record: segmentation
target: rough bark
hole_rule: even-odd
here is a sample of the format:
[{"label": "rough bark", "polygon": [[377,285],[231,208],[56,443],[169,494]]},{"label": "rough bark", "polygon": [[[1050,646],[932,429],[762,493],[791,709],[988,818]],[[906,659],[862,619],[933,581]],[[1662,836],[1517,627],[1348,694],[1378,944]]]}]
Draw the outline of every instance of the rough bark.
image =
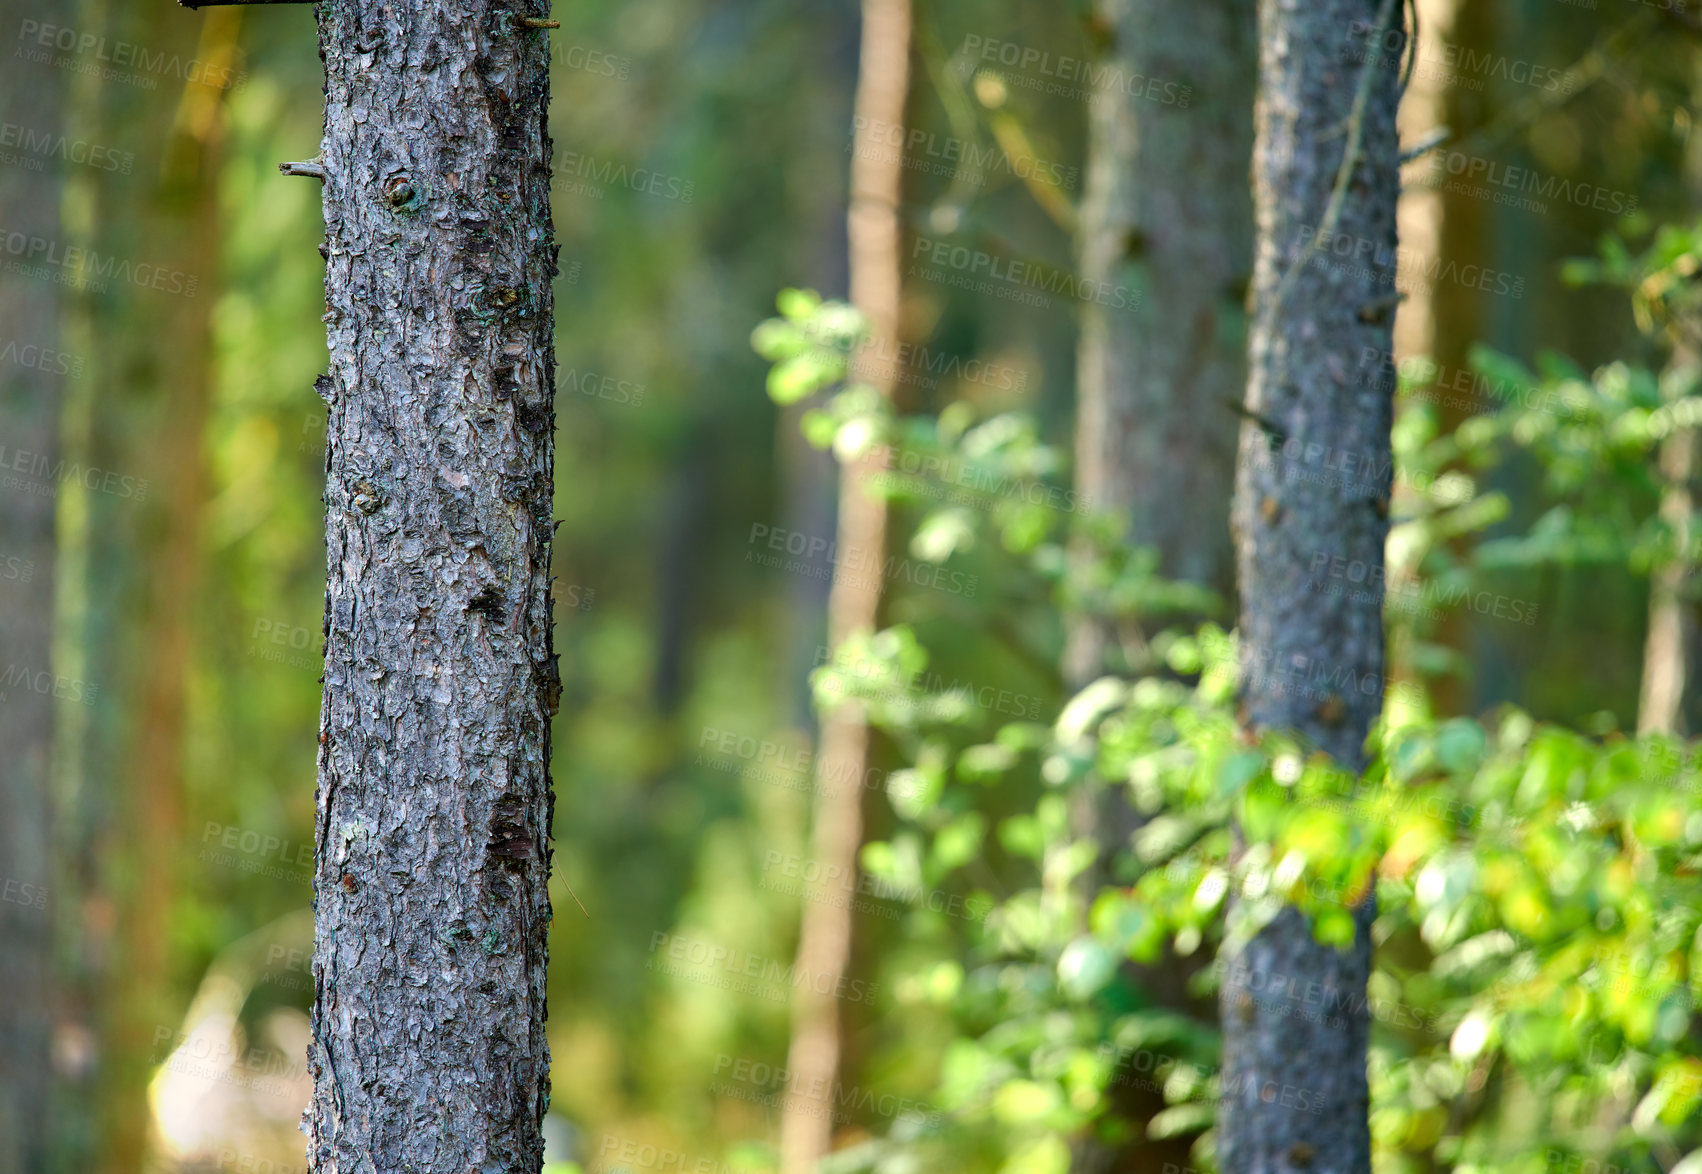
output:
[{"label": "rough bark", "polygon": [[308,1162],[317,1174],[538,1172],[549,1083],[545,1018],[550,814],[549,723],[559,699],[548,590],[552,508],[554,370],[547,33],[521,22],[548,16],[543,2],[403,0],[387,5],[325,0],[318,15],[327,94],[323,148],[330,372],[318,385],[328,403],[326,644],[317,801],[316,936]]},{"label": "rough bark", "polygon": [[[1381,584],[1390,486],[1391,379],[1369,386],[1356,377],[1356,359],[1367,348],[1386,354],[1391,344],[1399,172],[1396,126],[1402,17],[1398,0],[1261,0],[1260,84],[1253,165],[1257,231],[1247,411],[1259,421],[1242,427],[1234,516],[1241,592],[1242,719],[1250,737],[1269,729],[1293,730],[1352,772],[1364,767],[1364,742],[1383,705],[1384,649],[1381,589],[1329,597],[1327,569],[1335,556],[1366,565],[1368,584]],[[1364,996],[1371,962],[1371,900],[1356,911],[1357,937],[1344,949],[1314,942],[1308,920],[1291,908],[1224,961],[1222,1094],[1217,1131],[1219,1166],[1227,1174],[1365,1174],[1370,1168],[1366,1058],[1369,1024]],[[1319,992],[1331,1015],[1312,1018]],[[1299,1111],[1299,1089],[1320,1112]]]},{"label": "rough bark", "polygon": [[[867,317],[872,346],[891,354],[898,337],[902,273],[901,236],[902,156],[858,133],[853,145],[848,223],[851,300]],[[796,1088],[834,1089],[841,1058],[840,1011],[833,993],[850,963],[852,931],[851,903],[805,902],[797,958],[797,972],[825,978],[795,986],[788,1070]],[[862,837],[862,786],[869,750],[869,729],[856,706],[845,706],[824,717],[817,757],[818,796],[812,834],[812,856],[837,875],[854,876]],[[863,0],[860,66],[854,109],[858,127],[903,126],[908,81],[911,28],[910,0]],[[883,457],[871,455],[847,466],[841,474],[837,550],[881,552],[886,544],[887,510],[869,483],[883,466]],[[829,641],[835,647],[855,633],[875,628],[881,597],[880,577],[852,569],[853,559],[842,559],[836,566],[828,610]],[[781,1124],[781,1174],[807,1174],[832,1147],[832,1113],[804,1098],[789,1098]],[[868,380],[890,397],[897,373],[884,369]]]},{"label": "rough bark", "polygon": [[[1080,219],[1080,267],[1085,278],[1144,292],[1141,314],[1117,313],[1090,301],[1082,306],[1077,375],[1076,473],[1078,490],[1094,508],[1128,516],[1130,541],[1156,547],[1164,575],[1213,588],[1227,601],[1234,588],[1234,555],[1227,524],[1234,467],[1238,403],[1245,389],[1245,296],[1251,250],[1252,214],[1247,182],[1255,67],[1256,0],[1098,0],[1093,28],[1107,43],[1100,64],[1108,70],[1090,105],[1086,176]],[[1072,626],[1065,674],[1078,686],[1098,677],[1115,642],[1104,625],[1078,619]],[[1133,79],[1162,78],[1190,86],[1188,105],[1149,101]]]},{"label": "rough bark", "polygon": [[[0,520],[0,670],[0,808],[0,880],[6,898],[0,901],[0,1020],[0,1170],[45,1169],[52,943],[49,905],[50,752],[54,721],[51,650],[54,568],[54,496],[8,485]],[[64,377],[53,362],[25,363],[21,355],[57,352],[60,300],[54,283],[9,273],[0,278],[0,345],[11,352],[0,363],[0,442],[17,468],[16,452],[34,454],[52,467]],[[60,240],[60,172],[53,165],[36,172],[14,164],[0,167],[0,202],[6,230],[49,241]],[[62,71],[12,61],[0,83],[7,120],[44,136],[60,133]],[[25,0],[0,0],[0,24],[13,29],[39,16],[38,6]]]}]

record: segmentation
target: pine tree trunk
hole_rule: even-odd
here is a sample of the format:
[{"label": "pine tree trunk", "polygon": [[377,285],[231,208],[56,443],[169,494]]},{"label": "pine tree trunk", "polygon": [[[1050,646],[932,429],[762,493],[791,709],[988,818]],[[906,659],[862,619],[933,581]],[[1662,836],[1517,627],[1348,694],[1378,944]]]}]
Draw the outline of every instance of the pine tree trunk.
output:
[{"label": "pine tree trunk", "polygon": [[[811,978],[794,986],[791,1041],[787,1068],[792,1087],[821,1090],[822,1101],[788,1097],[781,1126],[781,1174],[807,1174],[832,1147],[833,1097],[841,1059],[840,1013],[834,994],[851,961],[852,903],[805,902],[795,971]],[[858,132],[853,144],[849,232],[851,301],[864,313],[876,353],[891,354],[898,337],[901,287],[902,156]],[[820,737],[812,855],[830,875],[855,876],[862,837],[862,786],[869,753],[869,729],[855,706],[845,706],[824,717]],[[864,0],[859,75],[854,104],[857,127],[902,126],[908,85],[911,24],[910,0]],[[882,467],[882,458],[872,454],[844,468],[841,477],[836,549],[880,553],[886,545],[887,510],[869,483]],[[853,634],[876,627],[882,581],[845,558],[837,563],[828,608],[829,641],[834,648]],[[890,397],[894,373],[884,368],[872,382]]]},{"label": "pine tree trunk", "polygon": [[[1392,380],[1369,386],[1355,376],[1362,352],[1388,353],[1392,338],[1399,149],[1396,128],[1403,18],[1398,0],[1261,0],[1260,86],[1254,166],[1257,236],[1247,410],[1261,422],[1243,426],[1234,514],[1240,574],[1243,720],[1250,735],[1268,729],[1295,730],[1349,771],[1363,768],[1365,738],[1383,708],[1384,654],[1381,589],[1335,598],[1323,593],[1333,557],[1370,567],[1366,583],[1381,584],[1391,477]],[[1370,1169],[1366,1052],[1370,1025],[1364,996],[1371,963],[1370,898],[1356,912],[1357,937],[1345,948],[1315,943],[1308,920],[1291,908],[1225,961],[1221,995],[1224,1068],[1216,1144],[1223,1174],[1366,1174]],[[1337,192],[1345,158],[1348,181]]]},{"label": "pine tree trunk", "polygon": [[549,208],[548,33],[521,23],[547,17],[544,2],[327,0],[318,7],[327,96],[323,150],[330,374],[318,383],[328,405],[326,646],[317,803],[316,936],[309,1161],[316,1174],[493,1174],[539,1170],[549,1081],[545,1021],[550,813],[549,722],[559,700],[548,593],[553,483],[553,232]]},{"label": "pine tree trunk", "polygon": [[[1077,488],[1093,508],[1127,515],[1130,541],[1156,547],[1165,576],[1211,587],[1228,600],[1234,590],[1234,556],[1228,525],[1239,403],[1245,387],[1245,293],[1251,254],[1252,214],[1247,182],[1256,55],[1255,0],[1099,0],[1091,30],[1107,44],[1099,64],[1108,71],[1090,106],[1086,182],[1080,217],[1081,272],[1086,279],[1143,292],[1141,313],[1127,314],[1085,301],[1078,349]],[[1065,675],[1079,688],[1105,671],[1115,638],[1103,625],[1079,620],[1072,625]],[[1187,105],[1149,100],[1133,78],[1164,78],[1189,87]]]},{"label": "pine tree trunk", "polygon": [[[1234,590],[1234,553],[1228,523],[1238,418],[1232,409],[1244,393],[1246,376],[1245,293],[1251,262],[1252,206],[1247,180],[1256,66],[1255,0],[1099,0],[1089,32],[1100,44],[1104,77],[1089,110],[1086,181],[1080,216],[1080,266],[1085,278],[1144,292],[1141,314],[1127,315],[1084,302],[1077,363],[1076,486],[1091,507],[1126,515],[1128,541],[1157,547],[1162,574],[1211,587],[1227,602]],[[1081,1138],[1071,1162],[1076,1174],[1188,1167],[1192,1136],[1146,1139],[1143,1125],[1166,1106],[1163,1094],[1132,1083],[1112,1087],[1112,1115],[1135,1126],[1131,1142],[1112,1146]],[[1143,821],[1119,786],[1080,795],[1074,817],[1075,829],[1101,843],[1100,863],[1082,878],[1083,911],[1112,876],[1110,865]],[[1113,625],[1095,617],[1071,617],[1063,671],[1072,690],[1126,667]],[[1186,982],[1195,967],[1171,956],[1153,967],[1130,968],[1145,994],[1167,1008],[1189,1008]],[[1187,104],[1148,101],[1131,78],[1165,78],[1189,86]]]},{"label": "pine tree trunk", "polygon": [[[50,756],[56,703],[52,659],[55,496],[8,485],[0,518],[0,704],[0,991],[0,1171],[46,1169],[52,943],[50,895]],[[54,466],[64,375],[57,370],[60,298],[53,282],[9,273],[0,277],[0,348],[0,439],[7,468],[25,470],[35,461]],[[15,165],[0,167],[0,204],[9,231],[48,242],[60,242],[60,172],[51,160],[42,172]],[[44,137],[60,134],[62,78],[57,70],[12,60],[0,81],[7,121]],[[34,3],[0,0],[0,24],[13,29],[41,14]]]}]

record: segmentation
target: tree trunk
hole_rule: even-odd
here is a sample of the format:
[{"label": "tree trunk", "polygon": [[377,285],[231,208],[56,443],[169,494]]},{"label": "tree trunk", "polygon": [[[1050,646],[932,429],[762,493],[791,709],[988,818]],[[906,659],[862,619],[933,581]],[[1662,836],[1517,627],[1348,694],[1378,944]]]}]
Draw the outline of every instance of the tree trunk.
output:
[{"label": "tree trunk", "polygon": [[[1323,592],[1336,556],[1369,567],[1366,583],[1381,583],[1390,488],[1392,378],[1368,386],[1355,377],[1358,355],[1389,352],[1392,334],[1399,149],[1396,130],[1403,19],[1399,0],[1261,0],[1260,86],[1254,166],[1257,237],[1247,410],[1259,423],[1243,426],[1234,512],[1241,591],[1242,719],[1249,737],[1271,729],[1297,732],[1351,772],[1363,769],[1367,734],[1383,708],[1384,654],[1381,589],[1333,599]],[[1226,959],[1221,995],[1223,1066],[1217,1145],[1223,1174],[1365,1174],[1370,1168],[1366,1058],[1371,899],[1355,912],[1356,937],[1346,948],[1317,944],[1307,919],[1291,908]],[[1299,1111],[1300,1089],[1321,1112]],[[1313,1020],[1315,993],[1329,1014]]]},{"label": "tree trunk", "polygon": [[[851,903],[805,902],[795,969],[811,979],[794,986],[788,1070],[793,1087],[822,1090],[825,1105],[788,1097],[781,1126],[781,1174],[807,1174],[832,1147],[832,1090],[838,1077],[841,1049],[839,1008],[833,995],[850,962],[852,930]],[[859,129],[853,142],[848,220],[851,300],[867,318],[873,350],[894,354],[898,338],[901,289],[902,152],[890,151]],[[862,837],[862,786],[869,750],[869,730],[857,706],[844,706],[824,718],[817,757],[818,798],[812,835],[812,854],[831,875],[854,876]],[[910,0],[863,0],[860,68],[854,107],[857,127],[903,126],[908,85],[911,26]],[[844,468],[840,480],[837,550],[875,552],[877,566],[886,543],[887,512],[884,501],[871,491],[870,480],[883,468],[884,458],[871,454]],[[836,564],[828,611],[829,641],[835,647],[857,632],[875,628],[881,596],[880,576],[852,568],[855,560],[846,557]],[[890,397],[898,374],[884,366],[869,381]]]},{"label": "tree trunk", "polygon": [[[1673,531],[1680,558],[1652,575],[1648,621],[1638,715],[1638,732],[1688,736],[1695,733],[1702,692],[1697,662],[1702,658],[1702,625],[1698,624],[1697,605],[1689,589],[1689,551],[1696,538],[1693,523],[1698,476],[1702,474],[1702,434],[1685,427],[1664,438],[1659,453],[1659,470],[1664,486],[1660,514]],[[1671,367],[1674,373],[1695,372],[1702,363],[1702,354],[1698,354],[1696,321],[1677,323]],[[1686,152],[1685,169],[1694,204],[1702,205],[1702,147],[1693,136]],[[1693,106],[1702,105],[1702,77],[1700,73],[1693,83]]]},{"label": "tree trunk", "polygon": [[[1686,596],[1691,567],[1682,559],[1655,571],[1652,580],[1638,719],[1638,734],[1690,735],[1697,701],[1697,655],[1700,642],[1694,603]],[[1692,520],[1700,438],[1694,429],[1679,429],[1663,441],[1659,453],[1660,475],[1665,485],[1660,506],[1661,515],[1672,528],[1679,551],[1688,551],[1694,540]],[[1675,364],[1696,365],[1694,355],[1675,356]]]},{"label": "tree trunk", "polygon": [[548,592],[553,486],[554,371],[547,32],[523,24],[548,16],[543,2],[401,0],[384,6],[327,0],[318,7],[327,96],[323,150],[330,372],[318,385],[329,405],[324,693],[318,766],[313,1097],[307,1116],[310,1167],[318,1174],[537,1172],[549,1089],[545,1014],[551,807],[548,730],[559,699]]},{"label": "tree trunk", "polygon": [[[47,1111],[52,945],[50,894],[50,751],[54,726],[53,662],[54,494],[9,486],[0,521],[0,733],[0,983],[0,1169],[26,1171],[47,1168]],[[0,436],[8,468],[25,469],[31,460],[53,467],[64,378],[52,357],[58,352],[60,302],[56,284],[9,272],[0,278],[0,348]],[[13,162],[0,168],[0,207],[5,210],[8,231],[49,242],[60,241],[60,172],[55,164],[36,172]],[[7,120],[46,138],[61,133],[63,72],[12,61],[0,85]],[[0,24],[12,29],[41,12],[30,0],[0,0]]]},{"label": "tree trunk", "polygon": [[[1108,79],[1092,96],[1080,238],[1081,272],[1088,280],[1145,291],[1142,313],[1130,316],[1084,301],[1078,352],[1077,489],[1093,508],[1128,516],[1130,541],[1156,547],[1165,576],[1210,587],[1229,600],[1234,588],[1234,555],[1228,525],[1239,402],[1245,386],[1245,297],[1253,222],[1246,174],[1252,139],[1256,7],[1254,0],[1099,0],[1092,29],[1108,43],[1101,63]],[[1065,676],[1079,688],[1105,671],[1115,637],[1104,625],[1078,619],[1072,626]],[[1191,88],[1187,107],[1146,100],[1129,78],[1179,79]]]},{"label": "tree trunk", "polygon": [[200,283],[194,297],[173,297],[139,312],[148,328],[146,347],[160,374],[152,483],[158,487],[150,561],[138,624],[143,635],[143,673],[136,684],[138,714],[128,744],[128,774],[115,853],[129,860],[134,881],[120,893],[119,964],[108,978],[116,1020],[112,1037],[111,1076],[117,1090],[105,1139],[108,1172],[128,1172],[146,1169],[150,1109],[146,1091],[158,1055],[155,1034],[182,1012],[172,985],[171,929],[182,857],[189,683],[195,642],[196,592],[201,562],[201,518],[209,490],[202,453],[212,390],[212,316],[221,251],[218,181],[225,87],[212,81],[227,78],[241,27],[240,8],[206,13],[194,57],[210,67],[185,85],[177,106],[158,185],[151,202],[155,247],[163,247]]},{"label": "tree trunk", "polygon": [[[1247,182],[1256,64],[1255,0],[1099,0],[1089,32],[1101,43],[1106,80],[1090,105],[1085,192],[1080,215],[1080,269],[1085,278],[1147,292],[1141,315],[1128,316],[1084,302],[1077,363],[1076,484],[1083,501],[1128,518],[1127,540],[1157,548],[1162,574],[1210,587],[1228,601],[1234,588],[1234,555],[1228,523],[1239,401],[1245,386],[1245,292],[1251,260],[1252,208]],[[1113,1147],[1082,1139],[1071,1165],[1080,1174],[1187,1167],[1192,1136],[1147,1140],[1143,1125],[1166,1106],[1163,1094],[1132,1083],[1113,1087],[1113,1115],[1135,1125],[1133,1142]],[[1112,882],[1110,864],[1142,822],[1119,786],[1081,795],[1074,819],[1078,833],[1100,842],[1100,864],[1082,877],[1084,911],[1101,885]],[[1126,669],[1113,624],[1094,617],[1072,616],[1063,667],[1068,686],[1077,690],[1106,672]],[[1165,1007],[1187,1008],[1188,961],[1170,956],[1157,966],[1132,968],[1142,990]],[[1190,86],[1189,105],[1164,105],[1129,92],[1128,78],[1174,78]]]}]

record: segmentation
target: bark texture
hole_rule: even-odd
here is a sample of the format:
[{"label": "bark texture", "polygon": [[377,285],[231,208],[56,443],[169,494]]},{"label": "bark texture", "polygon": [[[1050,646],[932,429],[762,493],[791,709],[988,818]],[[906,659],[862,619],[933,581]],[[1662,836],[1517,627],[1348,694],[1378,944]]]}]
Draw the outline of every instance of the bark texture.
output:
[{"label": "bark texture", "polygon": [[553,459],[552,241],[546,32],[521,23],[548,16],[543,3],[327,0],[318,7],[327,101],[323,147],[330,372],[318,385],[328,403],[326,648],[317,799],[316,934],[309,1161],[316,1174],[536,1174],[542,1163],[541,1119],[548,1105],[548,1051],[544,1027],[550,819],[549,722],[559,700],[548,593]]},{"label": "bark texture", "polygon": [[[851,300],[867,317],[872,349],[891,354],[898,338],[902,276],[901,242],[902,154],[876,143],[865,131],[858,131],[853,145],[848,226]],[[813,979],[794,988],[788,1069],[795,1087],[832,1091],[838,1078],[841,1053],[840,1011],[834,994],[851,961],[852,903],[805,902],[795,970]],[[858,707],[845,706],[824,717],[818,750],[817,801],[812,837],[812,856],[845,877],[855,875],[863,830],[861,781],[868,763],[869,730]],[[854,102],[857,127],[903,126],[908,81],[911,28],[911,0],[863,0],[859,77]],[[886,544],[887,514],[884,500],[872,493],[870,481],[885,466],[882,456],[870,455],[842,470],[836,549],[881,553]],[[828,630],[830,646],[876,626],[881,598],[880,576],[851,568],[862,560],[844,559],[837,563],[829,599]],[[788,1097],[781,1125],[781,1174],[808,1174],[831,1149],[833,1117],[829,1104]],[[883,366],[871,381],[890,397],[897,373]]]},{"label": "bark texture", "polygon": [[[1364,741],[1382,709],[1384,678],[1381,572],[1388,521],[1392,379],[1368,384],[1356,376],[1360,353],[1387,353],[1392,339],[1399,150],[1396,129],[1403,19],[1397,0],[1261,0],[1260,78],[1254,169],[1257,234],[1247,410],[1258,422],[1243,426],[1234,513],[1241,592],[1242,719],[1250,735],[1269,728],[1295,731],[1353,772],[1364,766]],[[1290,909],[1225,961],[1221,995],[1223,1062],[1217,1157],[1224,1174],[1366,1174],[1370,1169],[1366,1052],[1369,1030],[1365,993],[1371,960],[1369,899],[1356,913],[1356,940],[1344,949],[1315,943],[1307,919]],[[1329,568],[1336,557],[1365,565],[1371,590],[1331,596]]]},{"label": "bark texture", "polygon": [[[51,654],[54,568],[54,495],[21,476],[6,486],[0,514],[0,709],[0,881],[5,897],[0,903],[0,1031],[0,1170],[37,1170],[46,1168],[52,937],[49,905],[50,759],[55,707]],[[57,369],[59,299],[54,282],[6,272],[0,280],[0,396],[0,438],[9,466],[22,469],[36,458],[53,467],[64,376]],[[34,171],[13,162],[0,168],[0,203],[6,231],[49,241],[60,240],[60,177],[55,167]],[[7,121],[44,136],[60,134],[62,81],[61,71],[13,60],[0,81]],[[25,0],[0,0],[0,23],[11,29],[39,16],[38,6]],[[46,352],[42,363],[25,359]]]}]

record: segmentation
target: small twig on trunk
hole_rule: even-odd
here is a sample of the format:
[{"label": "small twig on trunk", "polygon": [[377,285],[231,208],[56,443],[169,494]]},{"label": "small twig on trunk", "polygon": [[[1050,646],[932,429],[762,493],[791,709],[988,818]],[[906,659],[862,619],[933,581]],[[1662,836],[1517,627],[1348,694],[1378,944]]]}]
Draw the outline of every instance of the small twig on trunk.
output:
[{"label": "small twig on trunk", "polygon": [[[322,163],[315,161],[302,161],[279,163],[279,171],[286,176],[296,176],[316,178],[322,181],[325,179],[325,171]],[[260,2],[269,2],[269,0],[260,0]]]}]

